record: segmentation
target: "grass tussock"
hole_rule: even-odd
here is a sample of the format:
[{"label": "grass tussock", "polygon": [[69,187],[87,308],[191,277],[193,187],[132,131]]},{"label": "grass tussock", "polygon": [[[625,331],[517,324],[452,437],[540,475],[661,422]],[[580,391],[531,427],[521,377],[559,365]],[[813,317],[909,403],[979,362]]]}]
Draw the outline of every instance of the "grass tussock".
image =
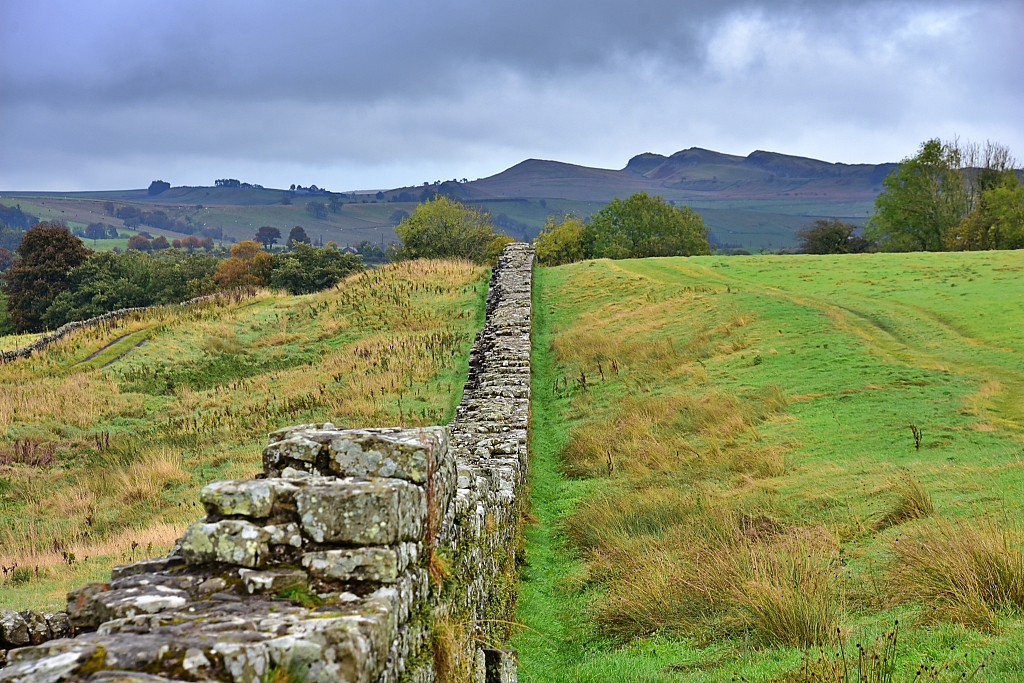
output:
[{"label": "grass tussock", "polygon": [[909,473],[905,473],[893,482],[890,487],[891,491],[895,494],[895,499],[889,509],[872,525],[874,529],[880,531],[906,522],[931,516],[935,510],[930,494],[919,481]]},{"label": "grass tussock", "polygon": [[564,472],[569,476],[580,477],[610,475],[618,471],[636,476],[655,471],[677,469],[684,463],[704,469],[715,468],[773,477],[783,471],[782,452],[779,448],[739,448],[738,438],[755,432],[755,426],[786,409],[789,400],[778,386],[770,385],[741,397],[730,393],[713,391],[697,395],[684,394],[627,396],[618,401],[609,416],[606,410],[590,409],[580,425],[573,428],[562,454]]},{"label": "grass tussock", "polygon": [[918,603],[924,607],[920,618],[926,622],[943,620],[954,621],[979,630],[992,631],[996,629],[999,611],[1024,609],[1024,536],[1015,524],[999,524],[991,520],[981,522],[949,521],[939,519],[895,541],[892,547],[892,557],[887,572],[887,587],[893,600],[900,603]]},{"label": "grass tussock", "polygon": [[776,536],[761,537],[746,535],[737,518],[719,513],[693,521],[687,528],[675,527],[667,538],[638,537],[614,546],[606,543],[600,550],[601,579],[609,586],[608,597],[597,606],[597,618],[604,631],[623,640],[659,631],[706,638],[747,634],[763,644],[805,647],[827,641],[840,625],[843,613],[842,586],[838,563],[838,548],[833,538],[821,529],[788,530]]}]

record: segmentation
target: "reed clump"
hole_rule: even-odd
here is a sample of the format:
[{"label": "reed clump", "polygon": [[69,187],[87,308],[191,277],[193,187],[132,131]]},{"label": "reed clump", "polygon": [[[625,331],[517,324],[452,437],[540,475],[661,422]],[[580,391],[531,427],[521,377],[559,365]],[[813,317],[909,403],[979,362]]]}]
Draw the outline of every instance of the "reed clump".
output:
[{"label": "reed clump", "polygon": [[889,594],[895,603],[916,603],[922,606],[921,621],[952,621],[985,631],[996,631],[1000,611],[1024,609],[1024,536],[1017,525],[989,520],[974,522],[938,519],[896,540],[892,545],[892,557],[887,568],[886,577]]}]

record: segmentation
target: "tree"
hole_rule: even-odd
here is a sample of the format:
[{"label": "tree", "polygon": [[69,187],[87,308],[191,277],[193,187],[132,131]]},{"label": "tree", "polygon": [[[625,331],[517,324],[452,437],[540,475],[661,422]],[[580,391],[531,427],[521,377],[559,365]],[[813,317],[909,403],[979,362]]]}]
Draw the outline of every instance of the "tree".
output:
[{"label": "tree", "polygon": [[256,241],[262,243],[265,249],[269,250],[281,237],[281,233],[278,228],[269,226],[262,226],[257,231],[255,237]]},{"label": "tree", "polygon": [[127,245],[127,250],[134,250],[148,252],[152,250],[152,245],[149,239],[139,233],[129,238]]},{"label": "tree", "polygon": [[223,289],[247,286],[265,286],[269,284],[273,263],[273,256],[260,248],[260,242],[248,240],[235,243],[231,248],[231,257],[220,262],[216,272],[213,277],[219,286]]},{"label": "tree", "polygon": [[402,243],[395,256],[400,259],[427,258],[462,258],[481,264],[487,262],[489,247],[496,237],[489,222],[489,216],[485,213],[444,196],[438,196],[416,207],[411,214],[396,226],[395,230]]},{"label": "tree", "polygon": [[330,194],[328,200],[329,206],[329,210],[333,213],[339,213],[343,205],[342,198],[339,196],[334,194]]},{"label": "tree", "polygon": [[0,247],[0,272],[5,272],[13,266],[14,262],[14,258],[12,252],[5,248]]},{"label": "tree", "polygon": [[1016,173],[1013,169],[1006,169],[1001,173],[982,179],[979,183],[981,190],[980,197],[973,211],[958,224],[947,232],[944,239],[944,247],[949,250],[1024,249],[1024,187],[1019,184]]},{"label": "tree", "polygon": [[170,183],[160,180],[153,180],[148,189],[148,195],[153,196],[158,195],[165,191],[169,190],[171,187]]},{"label": "tree", "polygon": [[84,232],[86,238],[93,240],[106,239],[108,234],[107,227],[104,223],[93,222],[87,225]]},{"label": "tree", "polygon": [[587,256],[593,258],[631,258],[661,256],[685,256],[711,253],[707,236],[708,231],[701,217],[686,206],[680,207],[671,206],[658,196],[652,197],[640,191],[623,200],[616,198],[593,216],[584,234],[584,240]]},{"label": "tree", "polygon": [[327,215],[327,206],[324,202],[317,200],[312,200],[306,203],[306,212],[311,216],[318,219],[326,219]]},{"label": "tree", "polygon": [[876,241],[886,251],[938,251],[943,249],[943,239],[947,232],[962,221],[969,214],[971,198],[961,170],[962,153],[957,143],[945,143],[936,138],[922,143],[917,155],[903,160],[883,181],[884,191],[875,199],[875,211],[865,228],[865,238]]},{"label": "tree", "polygon": [[859,253],[867,251],[870,245],[866,239],[854,234],[858,226],[843,222],[836,218],[817,219],[808,227],[800,230],[796,233],[801,251],[808,254],[836,254]]},{"label": "tree", "polygon": [[292,294],[305,294],[332,287],[349,274],[363,270],[362,260],[358,255],[340,252],[336,247],[314,247],[302,242],[295,242],[293,251],[275,255],[270,283],[272,287],[286,290]]},{"label": "tree", "polygon": [[159,235],[151,241],[151,249],[154,251],[158,251],[170,248],[170,244],[164,235]]},{"label": "tree", "polygon": [[547,266],[555,266],[580,261],[586,258],[584,239],[586,227],[580,218],[570,215],[566,215],[556,223],[554,216],[548,217],[545,227],[537,236],[535,240],[537,260],[539,264]]},{"label": "tree", "polygon": [[298,243],[311,244],[311,241],[302,226],[294,226],[291,230],[288,237],[288,244],[292,245]]},{"label": "tree", "polygon": [[383,200],[385,199],[385,195],[382,191],[378,191],[375,196],[375,199],[379,200]]},{"label": "tree", "polygon": [[43,315],[55,298],[68,287],[68,276],[70,271],[81,264],[91,252],[63,224],[41,223],[26,232],[17,251],[20,258],[4,276],[8,298],[8,312],[17,332],[34,332],[43,329]]},{"label": "tree", "polygon": [[191,253],[202,245],[202,241],[197,237],[193,235],[189,235],[180,241],[180,247],[186,249],[187,253]]}]

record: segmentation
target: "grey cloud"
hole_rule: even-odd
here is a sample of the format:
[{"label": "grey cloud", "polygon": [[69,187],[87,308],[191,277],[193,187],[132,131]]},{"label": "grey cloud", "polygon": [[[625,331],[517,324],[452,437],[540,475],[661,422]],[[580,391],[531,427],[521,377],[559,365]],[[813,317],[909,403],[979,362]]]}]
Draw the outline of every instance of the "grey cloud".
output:
[{"label": "grey cloud", "polygon": [[175,183],[204,182],[237,169],[250,169],[263,184],[298,182],[298,173],[321,174],[305,181],[340,188],[394,185],[441,177],[486,175],[531,155],[620,168],[631,154],[647,150],[668,153],[693,144],[743,154],[761,147],[843,161],[897,160],[932,135],[997,138],[1022,151],[1024,136],[1014,115],[1024,102],[1020,36],[1024,11],[1018,3],[736,2],[596,2],[298,3],[126,3],[0,2],[0,120],[0,187],[40,187],[48,164],[61,168],[63,188],[102,187],[179,168]]}]

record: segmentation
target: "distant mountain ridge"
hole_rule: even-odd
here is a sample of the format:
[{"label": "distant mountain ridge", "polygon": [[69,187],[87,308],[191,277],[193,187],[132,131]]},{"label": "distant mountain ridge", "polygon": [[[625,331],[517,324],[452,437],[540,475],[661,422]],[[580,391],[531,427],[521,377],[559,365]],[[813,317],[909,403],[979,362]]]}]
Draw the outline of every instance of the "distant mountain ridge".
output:
[{"label": "distant mountain ridge", "polygon": [[[873,200],[882,189],[882,180],[897,164],[844,164],[759,150],[744,157],[693,147],[668,156],[647,152],[635,156],[620,170],[588,167],[556,161],[528,159],[492,176],[465,183],[447,182],[442,185],[444,192],[469,201],[477,200],[544,197],[583,201],[605,201],[637,191],[659,194],[668,199],[688,201],[795,199],[808,199],[818,202],[860,202]],[[385,194],[420,191],[424,188],[398,188]]]}]

